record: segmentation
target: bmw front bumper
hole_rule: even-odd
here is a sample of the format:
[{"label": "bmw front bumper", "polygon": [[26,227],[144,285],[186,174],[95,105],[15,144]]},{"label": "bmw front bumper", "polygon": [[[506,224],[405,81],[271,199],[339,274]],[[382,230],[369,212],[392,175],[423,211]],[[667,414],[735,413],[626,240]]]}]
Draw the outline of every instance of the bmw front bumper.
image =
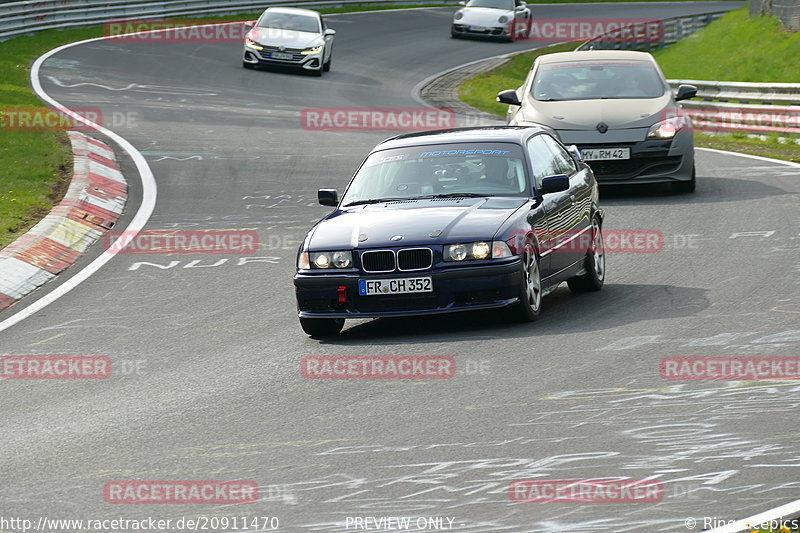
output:
[{"label": "bmw front bumper", "polygon": [[[519,257],[509,262],[489,265],[471,266],[460,265],[452,268],[413,272],[396,272],[389,274],[344,273],[340,274],[296,274],[294,278],[299,316],[303,318],[362,318],[412,316],[503,307],[517,302],[522,281]],[[383,280],[413,277],[432,277],[433,293],[421,293],[359,296],[359,279]],[[338,287],[346,287],[344,302],[340,302],[341,294]]]}]

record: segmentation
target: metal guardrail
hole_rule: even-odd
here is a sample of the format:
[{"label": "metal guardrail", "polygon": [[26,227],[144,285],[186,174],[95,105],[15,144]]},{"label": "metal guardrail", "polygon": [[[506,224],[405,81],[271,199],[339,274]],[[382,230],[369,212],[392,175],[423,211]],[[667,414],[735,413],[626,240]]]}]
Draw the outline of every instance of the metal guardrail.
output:
[{"label": "metal guardrail", "polygon": [[780,83],[760,83],[726,82],[694,80],[667,80],[674,91],[680,84],[689,84],[698,87],[697,98],[680,102],[683,109],[691,118],[695,131],[717,132],[770,133],[800,135],[800,84]]},{"label": "metal guardrail", "polygon": [[690,16],[676,17],[659,20],[642,21],[616,29],[601,35],[596,36],[580,45],[576,50],[603,49],[617,49],[650,51],[659,49],[674,43],[698,31],[728,13],[728,11],[721,11]]},{"label": "metal guardrail", "polygon": [[[26,0],[0,3],[0,41],[19,35],[29,34],[46,29],[80,27],[99,25],[115,20],[138,19],[149,19],[201,15],[221,15],[260,11],[272,5],[315,7],[335,7],[353,4],[380,4],[387,5],[424,3],[421,0]],[[455,4],[455,0],[445,0],[441,2]]]},{"label": "metal guardrail", "polygon": [[750,0],[749,5],[749,16],[770,15],[775,16],[780,20],[784,27],[792,31],[796,31],[800,30],[800,0]]}]

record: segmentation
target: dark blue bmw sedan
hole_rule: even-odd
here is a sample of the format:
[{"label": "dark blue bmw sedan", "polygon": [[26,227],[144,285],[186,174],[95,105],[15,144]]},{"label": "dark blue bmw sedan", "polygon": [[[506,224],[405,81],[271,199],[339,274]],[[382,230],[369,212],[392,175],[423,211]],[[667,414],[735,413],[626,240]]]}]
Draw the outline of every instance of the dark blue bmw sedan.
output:
[{"label": "dark blue bmw sedan", "polygon": [[340,199],[334,189],[320,189],[319,203],[336,208],[309,231],[299,251],[294,282],[302,330],[313,337],[339,334],[346,318],[393,317],[507,307],[521,320],[535,320],[540,311],[543,296],[565,281],[573,291],[598,291],[604,283],[605,263],[602,233],[603,212],[598,205],[598,187],[593,173],[574,148],[566,148],[545,130],[537,127],[492,127],[458,129],[397,136],[377,145],[361,165]]}]

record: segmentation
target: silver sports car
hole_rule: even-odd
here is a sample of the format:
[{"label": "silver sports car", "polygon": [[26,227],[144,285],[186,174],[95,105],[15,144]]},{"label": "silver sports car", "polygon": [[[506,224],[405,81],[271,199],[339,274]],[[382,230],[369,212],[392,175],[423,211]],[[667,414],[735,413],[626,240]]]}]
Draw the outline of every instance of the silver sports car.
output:
[{"label": "silver sports car", "polygon": [[277,65],[301,68],[321,77],[323,71],[328,71],[331,65],[334,30],[326,28],[324,20],[317,11],[295,8],[272,7],[265,10],[258,21],[245,23],[253,28],[246,35],[243,52],[243,67],[252,68],[258,65]]},{"label": "silver sports car", "polygon": [[577,145],[583,158],[592,168],[600,184],[623,184],[669,182],[675,191],[690,192],[695,190],[695,176],[693,134],[690,121],[676,102],[694,97],[698,89],[689,85],[682,85],[674,96],[653,56],[644,52],[612,50],[595,51],[589,50],[541,55],[535,61],[522,87],[516,90],[506,90],[498,93],[498,101],[509,104],[507,119],[509,125],[539,124],[550,128],[565,145]]},{"label": "silver sports car", "polygon": [[532,16],[530,9],[524,1],[520,0],[469,0],[458,2],[462,7],[455,12],[451,28],[451,36],[455,38],[465,36],[477,36],[490,37],[511,40],[511,29],[515,20],[522,19],[528,19]]}]

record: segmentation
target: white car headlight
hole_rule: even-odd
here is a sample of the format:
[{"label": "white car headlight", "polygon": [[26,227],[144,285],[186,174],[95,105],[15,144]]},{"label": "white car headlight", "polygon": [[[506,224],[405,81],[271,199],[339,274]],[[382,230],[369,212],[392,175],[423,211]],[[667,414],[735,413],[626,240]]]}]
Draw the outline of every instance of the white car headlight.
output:
[{"label": "white car headlight", "polygon": [[310,55],[318,53],[322,51],[324,45],[320,45],[318,46],[304,49],[301,53],[303,55]]},{"label": "white car headlight", "polygon": [[453,244],[444,246],[444,261],[449,262],[459,262],[467,260],[480,260],[503,257],[508,257],[512,254],[505,243],[501,241],[490,242],[480,241],[478,242]]},{"label": "white car headlight", "polygon": [[677,132],[684,128],[687,128],[691,126],[691,121],[687,116],[679,115],[659,122],[650,127],[647,134],[647,138],[655,138],[666,139],[673,138]]},{"label": "white car headlight", "polygon": [[263,46],[262,46],[248,38],[246,40],[246,46],[253,49],[260,51],[263,50]]},{"label": "white car headlight", "polygon": [[323,269],[345,269],[353,266],[352,251],[333,251],[331,252],[305,252],[301,253],[298,262],[297,268],[303,270],[314,269],[312,270]]},{"label": "white car headlight", "polygon": [[463,11],[458,10],[454,15],[454,20],[460,20],[462,17],[463,19]]},{"label": "white car headlight", "polygon": [[504,16],[499,17],[498,22],[502,24],[508,22],[509,18],[507,16],[503,15]]}]

